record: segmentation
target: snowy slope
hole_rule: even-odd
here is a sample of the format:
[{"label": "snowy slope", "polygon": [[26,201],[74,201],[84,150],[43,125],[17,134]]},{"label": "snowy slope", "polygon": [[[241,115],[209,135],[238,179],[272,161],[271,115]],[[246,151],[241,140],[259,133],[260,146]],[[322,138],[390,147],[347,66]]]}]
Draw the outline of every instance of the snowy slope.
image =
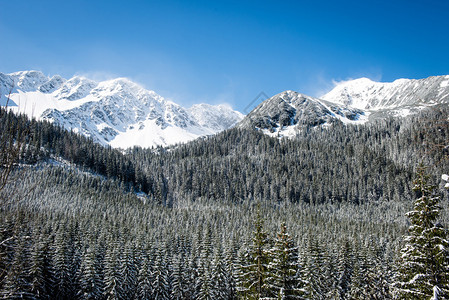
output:
[{"label": "snowy slope", "polygon": [[243,116],[239,113],[226,106],[197,105],[187,110],[173,102],[165,99],[153,91],[147,90],[125,78],[121,78],[100,82],[96,82],[83,77],[76,76],[68,80],[56,75],[50,78],[37,71],[25,71],[9,74],[0,73],[1,105],[5,104],[7,94],[12,90],[11,98],[13,101],[8,104],[12,110],[24,113],[37,118],[51,121],[90,137],[101,144],[124,148],[135,146],[150,147],[159,145],[164,146],[181,142],[186,142],[205,135],[209,135],[228,128],[240,120]]},{"label": "snowy slope", "polygon": [[216,132],[222,131],[232,127],[244,118],[244,115],[237,111],[235,111],[228,105],[212,105],[203,103],[194,105],[188,110],[194,119],[202,126]]}]

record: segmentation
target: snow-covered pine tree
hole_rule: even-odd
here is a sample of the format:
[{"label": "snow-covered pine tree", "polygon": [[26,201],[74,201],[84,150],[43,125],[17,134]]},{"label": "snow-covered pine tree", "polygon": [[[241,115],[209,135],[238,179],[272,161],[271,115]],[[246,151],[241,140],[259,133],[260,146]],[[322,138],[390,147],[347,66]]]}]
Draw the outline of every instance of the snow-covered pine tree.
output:
[{"label": "snow-covered pine tree", "polygon": [[50,299],[52,294],[52,288],[54,284],[54,273],[51,258],[50,245],[51,243],[49,238],[45,235],[38,233],[38,230],[34,229],[33,237],[37,237],[31,251],[31,262],[30,269],[31,285],[31,289],[36,298],[41,299]]},{"label": "snow-covered pine tree", "polygon": [[167,258],[161,246],[159,246],[153,271],[152,278],[153,282],[152,283],[152,289],[153,287],[151,298],[154,299],[169,299],[171,292],[169,280],[169,271],[167,262]]},{"label": "snow-covered pine tree", "polygon": [[249,295],[250,291],[247,284],[245,276],[246,272],[246,267],[248,264],[249,250],[244,246],[237,254],[237,258],[235,263],[234,265],[235,269],[236,287],[236,291],[238,296],[243,299],[247,299],[247,295]]},{"label": "snow-covered pine tree", "polygon": [[280,231],[274,241],[274,246],[269,252],[270,258],[270,262],[268,266],[268,273],[267,284],[269,287],[271,295],[279,299],[302,299],[301,295],[305,292],[301,286],[301,278],[298,277],[299,262],[298,255],[298,248],[291,237],[288,233],[285,223],[281,223]]},{"label": "snow-covered pine tree", "polygon": [[120,273],[119,266],[120,256],[118,252],[119,246],[114,244],[106,250],[105,261],[105,265],[104,290],[103,295],[107,300],[120,299],[123,295],[122,286],[123,278]]},{"label": "snow-covered pine tree", "polygon": [[59,299],[70,299],[72,295],[71,291],[70,268],[69,270],[70,263],[70,259],[69,255],[70,251],[70,245],[66,233],[62,230],[56,232],[54,243],[54,247],[53,259],[55,276],[54,289],[55,296]]},{"label": "snow-covered pine tree", "polygon": [[401,256],[398,262],[398,267],[393,286],[394,299],[447,299],[449,295],[449,243],[447,240],[447,230],[437,223],[437,220],[441,209],[438,204],[441,197],[434,195],[435,186],[429,184],[429,178],[424,167],[420,166],[417,173],[417,177],[414,183],[414,189],[418,194],[419,198],[415,201],[413,210],[407,213],[407,216],[411,222],[409,229],[409,235],[405,237],[405,245],[401,252]]},{"label": "snow-covered pine tree", "polygon": [[29,245],[28,247],[29,241],[25,236],[21,236],[16,246],[16,251],[10,268],[4,279],[3,289],[0,291],[0,295],[1,299],[34,299],[35,295],[33,295],[32,291],[32,287],[30,275],[30,256]]},{"label": "snow-covered pine tree", "polygon": [[210,300],[214,299],[212,292],[213,288],[213,284],[211,279],[211,275],[208,269],[204,267],[203,268],[201,272],[200,285],[198,296],[198,300]]},{"label": "snow-covered pine tree", "polygon": [[242,269],[240,281],[245,286],[242,290],[246,290],[245,293],[248,299],[260,299],[267,296],[268,292],[267,285],[266,287],[267,270],[269,259],[267,248],[269,241],[268,235],[263,226],[263,220],[260,213],[260,209],[258,209],[256,219],[254,223],[255,229],[253,233],[252,244],[249,250],[246,265],[242,265]]},{"label": "snow-covered pine tree", "polygon": [[184,253],[181,253],[173,257],[172,264],[172,268],[173,272],[172,277],[173,277],[172,286],[172,299],[185,299],[187,294],[187,290],[188,286],[186,277],[188,276],[187,272],[186,261],[185,263]]},{"label": "snow-covered pine tree", "polygon": [[137,281],[138,273],[137,264],[135,260],[135,253],[133,245],[126,245],[121,263],[121,275],[123,280],[122,284],[123,292],[124,297],[128,299],[133,299],[137,288],[138,279]]},{"label": "snow-covered pine tree", "polygon": [[142,262],[139,270],[138,277],[138,283],[137,287],[136,298],[144,300],[148,300],[151,299],[151,294],[152,288],[151,283],[150,264],[148,255],[144,254],[142,256]]},{"label": "snow-covered pine tree", "polygon": [[[316,238],[309,232],[307,257],[305,263],[302,276],[306,280],[306,284],[305,288],[307,297],[309,299],[317,300],[326,298],[326,285],[324,281],[323,274],[327,273],[322,271],[324,271],[325,259],[325,252]],[[338,292],[338,287],[336,286],[334,290]]]},{"label": "snow-covered pine tree", "polygon": [[198,264],[199,256],[198,258],[198,253],[197,249],[193,248],[192,250],[193,250],[188,262],[188,264],[186,272],[186,281],[187,285],[186,292],[186,298],[195,299],[198,297],[199,291],[201,286],[200,285],[200,279],[199,281],[200,272]]},{"label": "snow-covered pine tree", "polygon": [[230,281],[230,273],[227,272],[222,254],[221,246],[219,246],[216,252],[212,266],[212,273],[211,275],[213,288],[212,293],[214,299],[232,299],[231,294],[232,289]]},{"label": "snow-covered pine tree", "polygon": [[80,285],[81,283],[81,288],[78,292],[79,299],[99,299],[102,294],[103,288],[100,276],[98,271],[97,264],[96,250],[92,247],[88,247],[84,255],[82,263]]},{"label": "snow-covered pine tree", "polygon": [[350,289],[352,284],[353,266],[353,251],[352,246],[348,240],[343,240],[340,249],[338,256],[337,269],[339,278],[338,279],[338,290],[341,298],[344,299],[348,298],[348,293]]},{"label": "snow-covered pine tree", "polygon": [[237,244],[235,238],[233,238],[231,243],[227,244],[226,246],[224,262],[224,267],[226,271],[229,275],[228,280],[228,293],[229,299],[237,299],[237,276],[239,268],[238,263],[238,249]]}]

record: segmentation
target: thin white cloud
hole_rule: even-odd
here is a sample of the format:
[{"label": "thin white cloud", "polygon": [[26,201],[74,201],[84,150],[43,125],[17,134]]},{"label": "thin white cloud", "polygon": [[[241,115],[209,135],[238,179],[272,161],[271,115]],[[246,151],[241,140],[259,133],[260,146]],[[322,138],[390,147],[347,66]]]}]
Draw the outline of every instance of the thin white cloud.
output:
[{"label": "thin white cloud", "polygon": [[121,77],[123,77],[124,76],[119,76],[111,72],[101,71],[85,71],[83,72],[78,72],[74,75],[77,76],[79,76],[87,78],[94,81],[99,82],[113,79]]}]

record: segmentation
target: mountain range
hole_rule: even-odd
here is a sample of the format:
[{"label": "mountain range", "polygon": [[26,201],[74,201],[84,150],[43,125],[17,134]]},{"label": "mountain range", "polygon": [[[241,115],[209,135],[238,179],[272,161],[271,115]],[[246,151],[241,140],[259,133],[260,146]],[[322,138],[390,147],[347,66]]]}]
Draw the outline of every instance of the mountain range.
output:
[{"label": "mountain range", "polygon": [[186,142],[202,136],[214,134],[231,127],[242,120],[244,116],[227,105],[219,105],[199,104],[187,109],[125,78],[121,78],[100,82],[96,82],[80,76],[76,76],[68,80],[56,75],[50,78],[38,71],[25,71],[8,74],[0,74],[1,104],[6,105],[7,94],[11,94],[8,106],[12,109],[43,120],[47,120],[90,137],[95,141],[104,145],[121,148],[126,148],[134,146],[148,147],[157,146],[165,146],[181,142]]},{"label": "mountain range", "polygon": [[8,106],[12,109],[40,119],[47,120],[90,137],[96,142],[118,148],[165,146],[192,140],[202,136],[211,135],[235,126],[258,129],[271,136],[286,137],[294,136],[301,130],[322,126],[327,127],[338,121],[347,124],[360,124],[389,116],[399,117],[409,115],[429,106],[449,103],[449,76],[435,76],[420,80],[408,79],[399,79],[390,83],[375,82],[366,78],[362,78],[339,83],[328,93],[318,98],[312,97],[293,91],[282,92],[264,101],[246,116],[226,105],[197,104],[187,109],[125,78],[121,78],[98,82],[79,76],[67,80],[57,75],[49,77],[38,71],[23,71],[9,74],[0,73],[1,105],[6,105],[7,94],[11,94]]}]

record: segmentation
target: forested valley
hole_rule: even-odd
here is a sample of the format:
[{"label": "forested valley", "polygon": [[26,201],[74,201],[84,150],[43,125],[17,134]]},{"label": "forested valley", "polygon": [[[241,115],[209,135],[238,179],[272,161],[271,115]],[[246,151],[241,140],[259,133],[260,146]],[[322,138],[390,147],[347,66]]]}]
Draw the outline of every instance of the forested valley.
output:
[{"label": "forested valley", "polygon": [[[0,191],[0,297],[7,299],[382,299],[430,299],[428,288],[423,295],[402,293],[399,288],[401,259],[410,224],[415,222],[408,212],[414,208],[414,201],[431,195],[440,200],[433,221],[444,244],[444,233],[449,224],[448,192],[444,190],[441,175],[448,172],[449,109],[443,105],[403,118],[392,118],[356,126],[335,122],[332,126],[304,128],[295,139],[276,139],[254,130],[235,128],[185,144],[165,148],[120,150],[97,145],[90,139],[47,122],[34,120],[1,109],[2,173],[8,175]],[[11,152],[20,140],[22,145],[11,170],[7,168]],[[441,264],[447,267],[449,246],[438,253]],[[440,299],[444,299],[449,279],[441,277]],[[424,165],[426,176],[416,177]],[[433,191],[427,186],[438,185]]]}]

